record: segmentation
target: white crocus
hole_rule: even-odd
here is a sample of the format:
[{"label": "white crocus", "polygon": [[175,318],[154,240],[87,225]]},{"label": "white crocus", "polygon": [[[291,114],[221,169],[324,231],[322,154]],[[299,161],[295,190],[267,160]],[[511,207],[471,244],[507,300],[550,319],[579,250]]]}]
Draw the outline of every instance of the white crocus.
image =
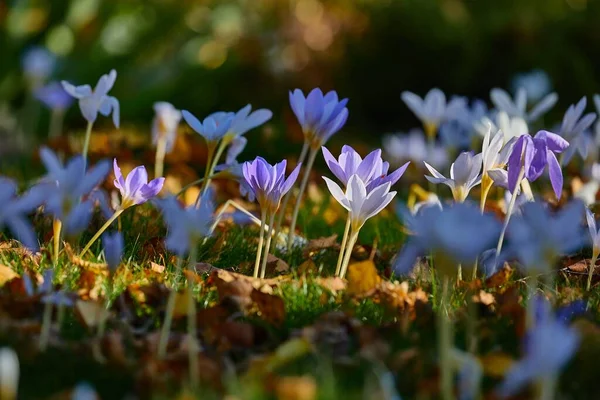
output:
[{"label": "white crocus", "polygon": [[343,279],[347,270],[351,255],[352,249],[358,238],[358,233],[366,221],[377,214],[387,206],[396,195],[395,191],[390,192],[391,184],[387,182],[368,191],[366,185],[357,174],[353,174],[348,181],[345,193],[339,185],[327,177],[323,177],[331,194],[344,208],[348,210],[351,222],[351,232],[340,271],[340,275]]},{"label": "white crocus", "polygon": [[510,117],[506,112],[502,111],[498,113],[496,118],[498,127],[500,131],[502,131],[504,140],[504,144],[508,143],[512,138],[521,136],[521,135],[529,133],[528,126],[526,122],[523,118],[516,116]]},{"label": "white crocus", "polygon": [[500,129],[492,136],[492,128],[489,124],[488,131],[484,138],[482,146],[482,176],[481,180],[482,188],[482,192],[480,206],[482,210],[485,208],[485,201],[495,179],[498,175],[506,175],[505,167],[514,141],[509,141],[505,146],[504,141],[504,134]]},{"label": "white crocus", "polygon": [[481,153],[475,155],[471,152],[462,152],[452,164],[450,168],[450,177],[447,178],[426,162],[424,162],[426,167],[433,176],[424,176],[427,180],[435,184],[444,184],[451,188],[455,202],[464,202],[468,195],[471,189],[481,182],[482,157]]}]

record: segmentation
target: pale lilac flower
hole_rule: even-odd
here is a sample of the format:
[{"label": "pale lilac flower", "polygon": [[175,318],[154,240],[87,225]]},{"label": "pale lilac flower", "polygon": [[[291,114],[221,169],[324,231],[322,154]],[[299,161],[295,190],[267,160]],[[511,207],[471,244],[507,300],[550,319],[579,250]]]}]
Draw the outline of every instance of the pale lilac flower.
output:
[{"label": "pale lilac flower", "polygon": [[172,149],[176,138],[178,126],[182,117],[181,111],[175,108],[171,103],[165,102],[156,102],[153,107],[155,112],[155,116],[152,125],[152,132],[153,144],[156,146],[160,138],[164,138],[166,144],[165,148],[166,152],[170,152]]},{"label": "pale lilac flower", "polygon": [[433,176],[425,176],[428,181],[437,184],[441,183],[447,185],[452,191],[455,201],[462,202],[466,199],[471,189],[476,186],[481,182],[482,154],[473,155],[473,152],[462,152],[457,158],[455,162],[451,164],[450,171],[450,176],[448,179],[440,173],[426,162],[424,162],[426,167]]},{"label": "pale lilac flower", "polygon": [[441,124],[439,127],[439,136],[442,143],[447,149],[457,149],[461,150],[470,148],[474,132],[472,125],[465,125],[461,120],[451,120]]},{"label": "pale lilac flower", "polygon": [[475,355],[455,348],[451,350],[451,357],[456,369],[458,372],[458,400],[476,400],[478,397],[482,379],[483,379],[483,368],[481,363]]},{"label": "pale lilac flower", "polygon": [[590,235],[590,239],[593,247],[593,253],[597,258],[600,253],[600,232],[597,227],[594,215],[587,207],[586,209],[586,219]]},{"label": "pale lilac flower", "polygon": [[298,164],[286,180],[285,173],[287,164],[286,160],[271,166],[266,160],[261,157],[257,157],[254,161],[243,163],[242,168],[243,175],[251,188],[263,211],[269,213],[277,211],[282,197],[290,190],[297,178],[299,173],[301,164]]},{"label": "pale lilac flower", "polygon": [[530,182],[540,178],[547,165],[551,183],[556,196],[560,199],[562,190],[563,182],[562,170],[555,154],[563,151],[569,146],[568,142],[559,136],[551,132],[541,130],[533,138],[529,135],[523,135],[516,140],[508,160],[508,186],[509,190],[514,191],[519,183],[517,182],[521,168],[524,168],[524,175]]},{"label": "pale lilac flower", "polygon": [[411,272],[417,258],[429,253],[442,255],[442,257],[436,257],[436,266],[440,268],[443,273],[451,274],[451,270],[460,264],[472,266],[479,255],[496,244],[501,230],[500,224],[494,216],[488,213],[482,213],[479,208],[469,203],[455,203],[450,206],[442,208],[434,206],[423,208],[416,215],[405,218],[405,222],[412,235],[400,251],[394,262],[394,270],[396,274],[405,275]]},{"label": "pale lilac flower", "polygon": [[[575,354],[580,344],[580,336],[577,330],[568,326],[553,314],[548,305],[541,310],[542,314],[538,315],[533,329],[528,332],[526,337],[524,358],[512,366],[506,375],[504,380],[498,389],[498,394],[502,397],[507,397],[517,393],[529,382],[536,380],[540,382],[557,379],[558,374]],[[553,396],[554,392],[547,395]]]},{"label": "pale lilac flower", "polygon": [[124,242],[123,235],[118,231],[112,234],[105,233],[102,238],[103,245],[104,249],[104,257],[110,271],[113,273],[116,271],[121,262],[122,254],[123,256]]},{"label": "pale lilac flower", "polygon": [[501,131],[503,135],[503,142],[506,144],[516,137],[529,133],[529,129],[527,123],[523,118],[514,116],[510,117],[505,111],[500,111],[496,113],[495,118],[483,117],[475,126],[476,131],[483,137],[488,131],[488,126],[491,126],[492,134]]},{"label": "pale lilac flower", "polygon": [[583,115],[588,101],[584,95],[576,105],[571,105],[566,112],[563,118],[559,133],[558,134],[570,143],[563,156],[562,163],[564,165],[568,164],[577,151],[584,160],[587,158],[589,148],[593,146],[593,141],[590,135],[587,131],[592,125],[596,119],[596,113],[592,112]]},{"label": "pale lilac flower", "polygon": [[345,124],[348,117],[348,110],[346,106],[348,99],[346,98],[339,100],[338,95],[335,91],[331,91],[325,94],[319,88],[315,88],[305,97],[303,92],[299,88],[289,92],[289,99],[290,105],[300,124],[306,140],[313,149],[317,149],[328,141],[330,137],[340,130]]},{"label": "pale lilac flower", "polygon": [[442,122],[456,118],[464,109],[467,105],[465,99],[460,97],[454,97],[448,103],[444,93],[439,89],[433,88],[422,98],[412,92],[406,91],[402,92],[401,97],[404,102],[407,106],[417,117],[423,124],[429,137],[433,135]]},{"label": "pale lilac flower", "polygon": [[23,70],[26,77],[38,84],[46,80],[52,73],[56,64],[56,59],[55,55],[43,47],[33,47],[24,54],[22,61]]},{"label": "pale lilac flower", "polygon": [[519,88],[516,93],[514,101],[505,90],[498,88],[491,89],[490,95],[491,101],[498,110],[506,112],[511,117],[519,117],[530,123],[534,122],[551,109],[555,105],[558,100],[558,95],[555,93],[551,93],[547,95],[541,100],[528,112],[527,109],[527,91],[523,88]]},{"label": "pale lilac flower", "polygon": [[40,206],[46,197],[46,193],[37,186],[31,189],[21,197],[17,197],[17,186],[15,182],[7,178],[0,177],[0,230],[4,227],[8,227],[18,240],[30,249],[38,249],[38,243],[37,238],[26,216]]},{"label": "pale lilac flower", "polygon": [[[225,136],[230,140],[243,135],[247,132],[263,124],[272,118],[272,112],[267,109],[258,109],[251,113],[252,107],[249,103],[233,115],[233,118],[230,126]],[[210,115],[209,117],[220,119],[232,113],[218,112]]]},{"label": "pale lilac flower", "polygon": [[165,178],[162,177],[156,178],[148,182],[148,176],[144,166],[135,167],[124,180],[116,159],[114,159],[113,166],[115,178],[114,183],[115,187],[120,191],[122,199],[121,204],[122,209],[141,204],[155,197],[161,190],[163,186]]},{"label": "pale lilac flower", "polygon": [[367,220],[377,214],[387,206],[395,196],[397,192],[390,192],[391,183],[389,182],[379,185],[368,191],[366,185],[356,173],[349,178],[345,192],[334,182],[327,177],[323,177],[331,194],[343,207],[349,211],[351,222],[351,227],[353,232],[358,232]]},{"label": "pale lilac flower", "polygon": [[187,110],[183,110],[182,115],[184,119],[193,130],[199,134],[210,144],[214,144],[223,139],[229,130],[235,114],[233,113],[215,113],[205,118],[202,122]]},{"label": "pale lilac flower", "polygon": [[34,96],[51,110],[65,110],[71,106],[74,100],[72,96],[67,93],[62,86],[62,85],[57,82],[52,82],[45,86],[35,90]]},{"label": "pale lilac flower", "polygon": [[165,221],[168,227],[168,233],[165,242],[166,247],[180,256],[189,253],[192,247],[197,245],[200,240],[211,235],[211,227],[214,221],[214,202],[210,199],[212,191],[207,191],[201,199],[199,207],[194,205],[184,208],[176,198],[170,197],[160,200],[158,203],[163,213]]},{"label": "pale lilac flower", "polygon": [[225,159],[226,164],[230,164],[235,162],[238,156],[242,153],[245,148],[247,144],[247,139],[243,136],[237,136],[232,139],[230,146],[228,148],[226,155],[226,161]]},{"label": "pale lilac flower", "polygon": [[594,163],[591,168],[591,179],[583,185],[578,191],[574,193],[574,197],[583,201],[586,206],[590,206],[592,204],[596,202],[596,195],[600,187],[600,163]]},{"label": "pale lilac flower", "polygon": [[546,272],[552,268],[555,261],[560,255],[576,250],[586,242],[581,221],[584,215],[584,205],[579,201],[572,201],[556,214],[551,214],[545,206],[538,202],[529,202],[521,207],[522,214],[511,219],[507,232],[511,254],[515,255],[527,271]]},{"label": "pale lilac flower", "polygon": [[421,129],[414,129],[405,134],[391,134],[383,136],[383,147],[386,154],[393,162],[394,164],[398,165],[406,161],[413,161],[414,165],[421,167],[423,162],[426,161],[431,165],[437,168],[445,167],[448,163],[448,153],[444,147],[437,144],[428,144],[424,134]]},{"label": "pale lilac flower", "polygon": [[552,86],[550,80],[546,72],[540,69],[535,69],[526,73],[520,73],[515,75],[512,81],[512,88],[515,93],[520,87],[525,90],[529,102],[534,103],[539,101],[552,90]]},{"label": "pale lilac flower", "polygon": [[497,170],[504,170],[511,152],[513,143],[504,144],[504,136],[501,130],[496,132],[492,139],[492,131],[491,126],[488,126],[488,131],[484,137],[482,145],[482,176],[489,175],[490,171]]},{"label": "pale lilac flower", "polygon": [[112,113],[113,124],[118,128],[120,121],[120,110],[118,100],[112,96],[108,96],[108,92],[112,89],[118,73],[113,69],[109,72],[111,73],[102,75],[93,91],[90,85],[75,86],[66,81],[62,81],[63,87],[67,93],[79,100],[79,104],[82,114],[89,124],[93,124],[97,118],[98,113],[107,116]]}]

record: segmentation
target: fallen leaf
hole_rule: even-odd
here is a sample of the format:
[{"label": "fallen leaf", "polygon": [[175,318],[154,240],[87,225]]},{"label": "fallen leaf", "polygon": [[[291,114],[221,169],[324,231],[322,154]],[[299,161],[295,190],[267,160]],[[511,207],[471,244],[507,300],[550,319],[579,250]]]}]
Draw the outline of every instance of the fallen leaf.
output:
[{"label": "fallen leaf", "polygon": [[513,271],[511,267],[506,263],[505,263],[502,268],[487,279],[485,283],[487,287],[492,288],[496,288],[505,285],[509,280],[512,275]]},{"label": "fallen leaf", "polygon": [[347,276],[348,284],[347,293],[351,295],[366,295],[374,291],[381,281],[381,279],[372,260],[367,260],[360,262],[351,264],[348,268]]},{"label": "fallen leaf", "polygon": [[299,376],[301,377],[286,376],[278,379],[276,383],[275,390],[276,396],[278,400],[312,400],[316,398],[317,389],[317,385],[314,378],[311,376]]},{"label": "fallen leaf", "polygon": [[308,259],[299,265],[296,269],[298,275],[305,275],[318,272],[317,271],[317,267],[313,260],[309,258]]},{"label": "fallen leaf", "polygon": [[19,277],[19,276],[12,268],[2,265],[0,265],[0,285],[2,285],[14,279]]},{"label": "fallen leaf", "polygon": [[285,305],[283,301],[279,296],[263,293],[257,290],[253,290],[251,294],[251,299],[257,307],[262,319],[276,326],[281,326],[285,319]]},{"label": "fallen leaf", "polygon": [[337,240],[338,234],[333,235],[328,237],[323,237],[315,239],[310,240],[304,248],[303,253],[305,256],[309,256],[313,252],[325,249],[333,248],[334,249],[339,249],[340,247],[338,243],[337,244]]},{"label": "fallen leaf", "polygon": [[342,291],[346,289],[346,281],[339,277],[327,277],[323,278],[318,276],[316,279],[316,283],[332,292],[335,295],[338,291]]},{"label": "fallen leaf", "polygon": [[487,306],[494,304],[495,300],[495,298],[493,294],[485,292],[484,290],[480,290],[478,294],[472,296],[473,303],[474,302],[483,304]]},{"label": "fallen leaf", "polygon": [[267,268],[269,271],[273,271],[279,273],[285,272],[289,271],[290,267],[289,266],[286,262],[279,258],[271,254],[268,254],[267,261]]}]

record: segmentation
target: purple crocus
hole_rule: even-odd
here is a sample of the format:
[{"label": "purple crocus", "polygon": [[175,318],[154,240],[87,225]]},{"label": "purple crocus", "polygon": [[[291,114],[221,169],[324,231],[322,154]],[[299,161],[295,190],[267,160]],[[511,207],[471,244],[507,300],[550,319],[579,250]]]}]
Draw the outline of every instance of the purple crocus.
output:
[{"label": "purple crocus", "polygon": [[156,196],[161,191],[165,179],[162,177],[156,178],[148,182],[148,176],[144,166],[138,166],[131,171],[125,179],[124,179],[116,159],[114,159],[113,167],[115,176],[114,185],[120,191],[122,198],[121,205],[121,209],[125,209],[132,206],[142,204]]},{"label": "purple crocus", "polygon": [[52,82],[47,85],[34,91],[34,96],[51,110],[65,110],[71,106],[74,101],[73,97],[65,91],[63,87],[57,82]]},{"label": "purple crocus", "polygon": [[[228,142],[235,138],[243,135],[250,130],[255,128],[263,124],[272,118],[272,112],[267,109],[259,109],[252,112],[252,106],[248,104],[234,114],[230,125],[225,137]],[[220,118],[229,116],[233,113],[218,112],[210,115],[209,117]]]},{"label": "purple crocus", "polygon": [[123,235],[118,231],[112,234],[107,233],[103,235],[102,240],[104,248],[104,254],[106,262],[111,273],[115,272],[120,264],[123,253],[124,245]]},{"label": "purple crocus", "polygon": [[7,226],[16,237],[26,246],[31,249],[37,249],[38,245],[36,236],[26,217],[26,215],[34,210],[42,203],[46,196],[43,190],[38,190],[40,187],[35,187],[20,198],[16,196],[17,187],[15,182],[7,178],[0,177],[0,229]]},{"label": "purple crocus", "polygon": [[287,164],[286,160],[271,166],[263,157],[257,157],[253,162],[245,162],[242,166],[243,175],[253,191],[260,205],[262,210],[268,213],[276,212],[279,207],[279,204],[283,196],[290,190],[297,178],[300,170],[300,164],[291,172],[286,180],[285,173]]},{"label": "purple crocus", "polygon": [[234,117],[234,113],[215,113],[205,118],[202,122],[187,110],[182,110],[182,115],[184,119],[192,129],[203,137],[209,145],[216,145],[228,132]]},{"label": "purple crocus", "polygon": [[305,97],[303,92],[299,88],[289,93],[289,97],[290,105],[300,124],[304,133],[306,142],[314,149],[316,149],[327,142],[329,138],[341,129],[344,125],[348,117],[348,110],[346,106],[348,99],[346,98],[339,100],[338,95],[335,91],[331,91],[325,94],[319,88],[315,88]]},{"label": "purple crocus", "polygon": [[558,135],[548,131],[541,130],[533,138],[529,135],[522,135],[517,139],[508,160],[508,188],[513,193],[520,181],[519,176],[526,178],[530,181],[534,181],[540,177],[547,165],[552,186],[557,198],[560,199],[563,185],[563,177],[560,165],[555,155],[565,150],[570,145],[567,141]]}]

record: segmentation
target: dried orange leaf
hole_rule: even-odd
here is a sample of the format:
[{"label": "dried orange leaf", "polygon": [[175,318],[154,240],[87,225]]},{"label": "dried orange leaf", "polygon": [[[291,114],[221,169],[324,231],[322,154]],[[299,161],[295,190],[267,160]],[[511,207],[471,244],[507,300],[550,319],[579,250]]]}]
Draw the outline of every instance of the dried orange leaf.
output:
[{"label": "dried orange leaf", "polygon": [[263,293],[257,290],[253,290],[251,294],[251,300],[255,303],[262,318],[266,321],[276,326],[280,326],[285,320],[285,305],[283,301],[279,296]]},{"label": "dried orange leaf", "polygon": [[353,295],[365,295],[373,291],[378,285],[382,281],[372,260],[361,261],[350,265],[347,272],[348,288],[347,293]]},{"label": "dried orange leaf", "polygon": [[312,400],[316,398],[317,389],[317,385],[314,378],[310,376],[302,376],[298,377],[289,376],[285,377],[282,377],[277,380],[275,388],[276,395],[278,400]]},{"label": "dried orange leaf", "polygon": [[12,268],[2,265],[0,265],[0,285],[2,285],[12,280],[13,279],[20,277],[19,276]]}]

